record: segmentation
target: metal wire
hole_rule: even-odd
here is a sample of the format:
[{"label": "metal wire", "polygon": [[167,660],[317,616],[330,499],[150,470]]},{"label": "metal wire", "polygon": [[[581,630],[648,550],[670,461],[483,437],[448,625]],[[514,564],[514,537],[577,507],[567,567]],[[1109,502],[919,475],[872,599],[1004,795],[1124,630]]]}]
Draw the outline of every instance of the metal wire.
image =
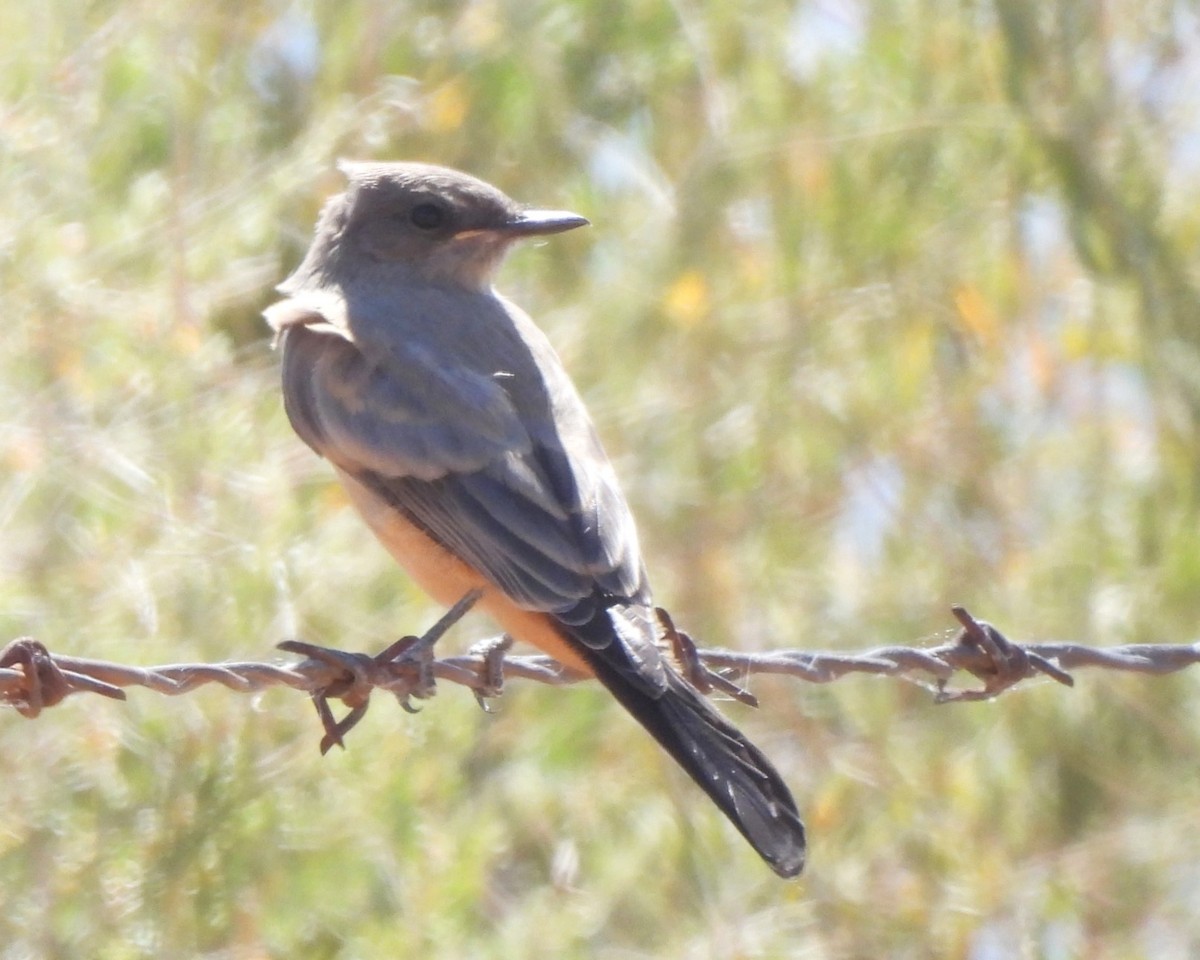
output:
[{"label": "metal wire", "polygon": [[[508,638],[493,638],[475,646],[467,655],[434,659],[435,642],[474,604],[477,595],[467,595],[421,637],[406,637],[374,656],[290,641],[279,647],[305,657],[296,663],[236,662],[138,667],[50,653],[42,643],[28,637],[15,640],[0,653],[0,702],[31,718],[73,694],[88,692],[125,700],[124,688],[137,686],[175,697],[214,682],[237,692],[253,692],[281,685],[308,692],[316,702],[325,730],[322,750],[341,744],[343,735],[362,717],[374,689],[393,693],[408,710],[411,700],[431,696],[438,681],[469,687],[486,707],[486,699],[500,695],[505,680],[514,678],[559,685],[588,679],[545,656],[510,656]],[[737,681],[753,674],[778,674],[814,683],[828,683],[856,673],[908,678],[928,686],[939,703],[990,699],[1020,682],[1042,676],[1071,687],[1074,682],[1069,670],[1088,667],[1158,675],[1179,671],[1200,661],[1200,644],[1147,644],[1098,649],[1071,643],[1014,643],[989,624],[956,607],[951,610],[962,626],[951,642],[928,648],[887,646],[856,653],[793,651],[748,653],[696,648],[688,634],[677,631],[664,611],[658,611],[663,637],[686,676],[705,692],[718,690],[750,703],[757,702]],[[334,719],[327,703],[332,699],[342,700],[351,710],[341,721]],[[975,678],[975,685],[954,689],[949,684],[961,672]]]}]

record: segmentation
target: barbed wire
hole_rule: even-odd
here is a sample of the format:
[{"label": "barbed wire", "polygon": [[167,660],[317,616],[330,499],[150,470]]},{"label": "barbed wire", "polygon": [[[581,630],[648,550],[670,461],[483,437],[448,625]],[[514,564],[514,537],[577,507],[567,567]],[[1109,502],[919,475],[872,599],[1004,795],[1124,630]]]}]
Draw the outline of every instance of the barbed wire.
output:
[{"label": "barbed wire", "polygon": [[[342,744],[344,735],[364,716],[373,690],[393,693],[406,710],[415,711],[412,701],[432,697],[440,680],[469,688],[485,710],[489,699],[499,696],[507,679],[524,679],[557,686],[589,679],[545,655],[511,656],[509,637],[491,638],[473,646],[466,655],[434,658],[435,643],[476,603],[478,593],[465,596],[422,636],[405,636],[376,655],[343,651],[294,640],[279,644],[279,648],[305,657],[297,663],[240,662],[175,664],[139,667],[51,653],[41,642],[29,637],[13,640],[0,653],[0,702],[31,719],[73,694],[86,692],[123,700],[125,687],[140,686],[172,697],[214,683],[244,694],[282,685],[311,694],[325,730],[321,752]],[[928,648],[885,646],[858,653],[791,651],[752,653],[697,648],[689,635],[677,629],[664,609],[656,610],[663,638],[688,679],[706,693],[717,691],[754,706],[758,700],[738,683],[750,675],[777,674],[815,683],[828,683],[856,673],[905,678],[927,686],[938,703],[989,700],[1022,681],[1044,676],[1069,687],[1075,685],[1070,670],[1086,667],[1150,674],[1169,674],[1200,662],[1200,644],[1138,644],[1100,649],[1072,643],[1013,643],[992,625],[957,607],[950,608],[961,627],[949,642]],[[979,685],[953,689],[949,683],[959,673],[969,674]],[[339,699],[350,708],[345,718],[335,719],[328,702]]]}]

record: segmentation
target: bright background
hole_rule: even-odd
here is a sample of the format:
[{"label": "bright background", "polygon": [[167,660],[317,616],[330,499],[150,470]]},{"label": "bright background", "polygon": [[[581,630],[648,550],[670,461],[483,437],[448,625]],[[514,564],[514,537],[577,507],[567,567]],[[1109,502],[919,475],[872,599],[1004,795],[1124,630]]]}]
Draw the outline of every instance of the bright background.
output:
[{"label": "bright background", "polygon": [[[529,203],[581,211],[595,226],[516,253],[500,285],[545,325],[586,396],[638,515],[658,597],[704,644],[753,650],[934,642],[959,601],[1016,637],[1099,643],[1190,641],[1200,612],[1200,273],[1200,21],[1193,3],[682,0],[272,3],[3,0],[0,81],[0,638],[32,633],[58,651],[135,663],[265,658],[288,636],[370,651],[436,617],[352,515],[326,468],[289,431],[260,311],[303,252],[322,198],[340,188],[334,158],[427,159],[465,168]],[[493,716],[451,686],[412,718],[381,697],[344,752],[320,759],[312,707],[290,691],[250,698],[213,688],[174,700],[135,690],[126,705],[79,696],[34,722],[0,714],[0,960],[32,958],[881,958],[1184,958],[1200,954],[1200,701],[1197,674],[1158,679],[1086,672],[1073,692],[1044,681],[991,704],[937,707],[920,687],[859,677],[822,687],[755,678],[763,709],[726,708],[780,764],[811,826],[812,861],[801,882],[781,883],[601,691],[513,685]],[[454,635],[461,647],[489,629],[475,620]]]}]

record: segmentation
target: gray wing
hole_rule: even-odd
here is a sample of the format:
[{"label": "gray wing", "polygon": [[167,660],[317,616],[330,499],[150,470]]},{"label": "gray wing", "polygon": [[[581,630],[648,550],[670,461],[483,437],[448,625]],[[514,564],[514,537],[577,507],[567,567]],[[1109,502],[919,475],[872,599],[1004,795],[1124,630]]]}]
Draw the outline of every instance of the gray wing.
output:
[{"label": "gray wing", "polygon": [[521,606],[554,613],[572,622],[592,616],[593,597],[649,603],[633,522],[613,472],[579,400],[549,347],[524,317],[490,299],[494,309],[484,341],[440,345],[435,334],[418,346],[398,334],[364,349],[342,332],[310,319],[281,326],[284,398],[289,418],[300,436],[312,447],[401,510],[432,537],[482,573]]}]

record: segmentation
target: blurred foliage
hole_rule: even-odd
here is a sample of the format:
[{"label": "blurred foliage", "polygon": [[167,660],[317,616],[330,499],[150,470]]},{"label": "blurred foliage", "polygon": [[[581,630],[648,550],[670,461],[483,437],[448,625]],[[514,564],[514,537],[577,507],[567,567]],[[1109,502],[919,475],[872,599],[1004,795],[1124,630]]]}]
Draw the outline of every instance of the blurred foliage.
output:
[{"label": "blurred foliage", "polygon": [[[338,188],[335,157],[433,160],[472,171],[529,203],[580,210],[596,226],[514,254],[501,286],[546,326],[585,393],[638,513],[657,595],[704,644],[762,648],[861,647],[928,640],[959,601],[1018,637],[1100,642],[1188,641],[1200,612],[1200,331],[1195,253],[1200,232],[1200,13],[1188,2],[746,0],[742,3],[359,0],[334,3],[3,2],[0,27],[11,39],[0,77],[0,296],[6,333],[0,345],[0,636],[35,634],[58,651],[140,662],[262,656],[287,635],[371,650],[437,615],[366,535],[322,465],[289,432],[260,311],[304,249],[322,199]],[[600,691],[514,688],[491,716],[452,690],[412,718],[380,701],[345,753],[319,760],[312,711],[293,694],[247,700],[219,690],[166,701],[138,691],[126,706],[78,697],[35,722],[0,716],[0,958],[743,957],[1185,958],[1200,951],[1199,681],[1088,675],[1074,692],[1047,683],[989,705],[938,708],[917,688],[853,678],[823,689],[759,680],[760,713],[729,707],[793,783],[812,830],[812,867],[800,883],[780,883]]]}]

